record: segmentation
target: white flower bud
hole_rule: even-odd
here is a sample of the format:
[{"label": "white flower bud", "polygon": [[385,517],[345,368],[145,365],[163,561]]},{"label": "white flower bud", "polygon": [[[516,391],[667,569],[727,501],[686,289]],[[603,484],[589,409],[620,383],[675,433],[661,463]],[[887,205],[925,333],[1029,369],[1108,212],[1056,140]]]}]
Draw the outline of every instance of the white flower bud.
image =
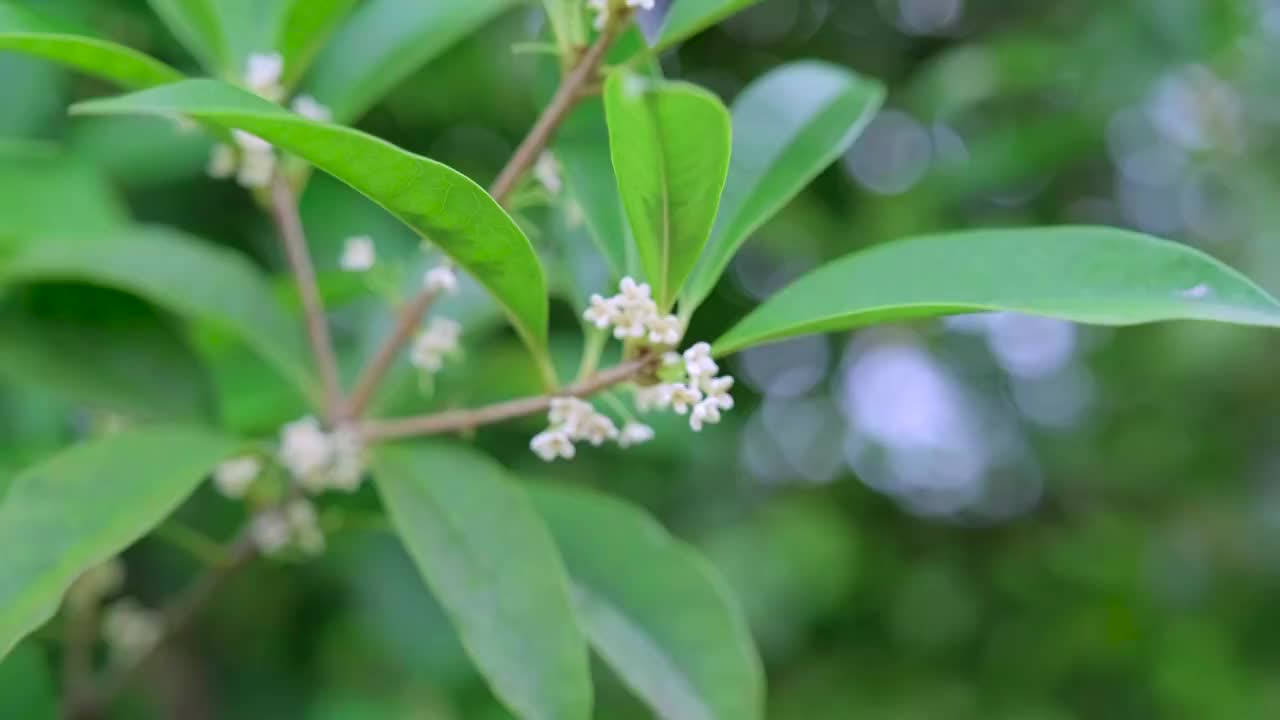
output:
[{"label": "white flower bud", "polygon": [[677,414],[683,415],[688,413],[691,407],[700,402],[703,398],[703,394],[695,387],[688,386],[683,384],[673,384],[671,387],[671,406]]},{"label": "white flower bud", "polygon": [[713,377],[720,369],[711,356],[711,346],[705,342],[700,342],[685,351],[684,356],[687,374],[692,378]]},{"label": "white flower bud", "polygon": [[206,170],[208,175],[212,178],[222,180],[231,178],[236,173],[238,162],[236,152],[231,146],[219,143],[213,146]]},{"label": "white flower bud", "polygon": [[433,268],[424,274],[424,288],[428,291],[441,294],[451,294],[456,292],[458,288],[458,279],[456,274],[450,266],[442,265]]},{"label": "white flower bud", "polygon": [[140,657],[150,651],[160,639],[162,630],[162,622],[158,612],[144,608],[133,599],[126,598],[112,604],[103,612],[101,629],[104,640],[114,655],[128,659]]},{"label": "white flower bud", "polygon": [[552,153],[545,150],[539,157],[535,165],[533,173],[538,182],[549,192],[557,195],[561,193],[563,186],[558,162]]},{"label": "white flower bud", "polygon": [[314,492],[321,490],[324,486],[323,473],[333,458],[333,449],[329,438],[321,427],[319,421],[313,417],[307,417],[286,425],[282,428],[279,455],[281,463],[304,487]]},{"label": "white flower bud", "polygon": [[434,317],[427,328],[417,336],[411,349],[410,360],[413,365],[421,370],[432,373],[437,372],[443,368],[445,356],[456,351],[459,346],[462,328],[460,324],[448,318]]},{"label": "white flower bud", "polygon": [[362,235],[347,238],[344,243],[344,248],[339,263],[341,269],[348,272],[364,272],[369,270],[375,265],[377,260],[376,247],[372,238],[368,236]]},{"label": "white flower bud", "polygon": [[269,556],[277,554],[288,545],[291,537],[291,529],[287,519],[280,511],[268,511],[255,516],[250,523],[249,531],[255,546],[264,555]]},{"label": "white flower bud", "polygon": [[277,102],[284,98],[285,91],[281,84],[284,70],[284,60],[281,54],[274,52],[270,53],[255,53],[250,55],[247,61],[244,83],[248,89],[266,99]]},{"label": "white flower bud", "polygon": [[531,449],[542,459],[547,462],[552,462],[559,458],[570,459],[575,458],[576,450],[568,433],[559,429],[544,431],[533,438],[530,444]]},{"label": "white flower bud", "polygon": [[326,123],[330,122],[333,116],[331,110],[326,106],[320,103],[313,97],[309,95],[300,95],[292,102],[292,108],[294,112],[306,118],[317,122]]},{"label": "white flower bud", "polygon": [[598,294],[593,294],[590,299],[590,306],[584,313],[584,318],[599,329],[607,329],[618,317],[619,313],[616,300],[612,298],[607,299]]},{"label": "white flower bud", "polygon": [[261,471],[261,463],[256,457],[246,456],[225,461],[216,468],[213,476],[215,487],[221,494],[229,499],[238,500],[244,498],[249,488],[259,475]]},{"label": "white flower bud", "polygon": [[651,426],[632,421],[625,424],[618,436],[618,443],[622,448],[626,448],[646,443],[652,440],[655,436],[655,433]]}]

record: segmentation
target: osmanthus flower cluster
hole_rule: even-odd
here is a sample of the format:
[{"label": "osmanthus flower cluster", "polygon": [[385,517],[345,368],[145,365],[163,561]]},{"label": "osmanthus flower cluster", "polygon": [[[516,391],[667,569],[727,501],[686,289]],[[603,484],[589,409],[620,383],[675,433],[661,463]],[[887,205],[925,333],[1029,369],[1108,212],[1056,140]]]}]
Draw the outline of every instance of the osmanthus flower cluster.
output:
[{"label": "osmanthus flower cluster", "polygon": [[[708,342],[696,343],[682,354],[673,351],[683,337],[683,324],[676,315],[662,313],[653,298],[650,286],[625,276],[616,295],[606,298],[598,294],[592,296],[583,318],[600,330],[612,329],[613,337],[626,343],[627,352],[632,355],[661,355],[661,365],[653,381],[634,390],[635,409],[643,413],[669,409],[680,415],[689,415],[690,428],[700,432],[705,425],[719,423],[723,412],[735,407],[730,392],[735,379],[730,375],[720,375]],[[575,442],[587,442],[597,447],[614,440],[623,448],[648,442],[655,436],[651,426],[629,419],[620,431],[612,418],[598,411],[592,403],[575,397],[553,398],[548,416],[549,428],[532,438],[530,447],[542,460],[573,459],[576,454]]]},{"label": "osmanthus flower cluster", "polygon": [[[271,143],[244,131],[233,130],[231,145],[220,143],[213,147],[207,169],[208,174],[215,179],[228,179],[234,177],[241,186],[252,189],[263,188],[269,185],[276,171],[277,157]],[[273,52],[249,55],[242,84],[245,88],[272,102],[280,102],[285,99],[287,92],[282,83],[285,64],[282,55]],[[291,106],[294,111],[306,118],[321,122],[332,120],[332,112],[310,95],[302,95],[295,98]]]}]

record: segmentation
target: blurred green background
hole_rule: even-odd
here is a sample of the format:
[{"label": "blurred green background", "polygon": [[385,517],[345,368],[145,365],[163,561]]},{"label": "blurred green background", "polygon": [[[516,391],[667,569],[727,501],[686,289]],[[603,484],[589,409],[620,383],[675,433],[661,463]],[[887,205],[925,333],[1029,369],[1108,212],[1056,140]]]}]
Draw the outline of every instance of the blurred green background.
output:
[{"label": "blurred green background", "polygon": [[[722,425],[695,437],[675,417],[641,450],[584,452],[573,464],[542,466],[526,447],[537,421],[483,430],[475,440],[525,476],[584,482],[641,502],[713,558],[745,604],[770,675],[770,719],[1243,720],[1280,717],[1280,392],[1273,334],[1193,323],[1111,331],[1011,316],[984,316],[801,340],[751,351],[729,362],[741,389],[739,406]],[[1016,224],[1097,223],[1125,226],[1194,244],[1280,292],[1280,0],[767,0],[663,58],[667,74],[706,84],[728,101],[749,81],[788,59],[823,58],[886,81],[891,100],[854,149],[749,244],[691,329],[691,337],[714,337],[775,288],[822,261],[874,243],[933,229]],[[369,489],[324,508],[336,530],[325,558],[307,564],[265,563],[239,578],[129,704],[124,717],[361,719],[506,718],[466,661],[451,630],[392,536],[359,520],[377,505]],[[0,296],[0,489],[17,468],[129,416],[147,413],[97,386],[129,387],[173,408],[211,409],[243,430],[264,435],[301,412],[298,398],[256,379],[254,360],[208,333],[187,334],[140,300],[70,284],[23,288]],[[242,189],[204,177],[209,141],[147,120],[68,118],[67,103],[113,90],[38,61],[0,52],[0,223],[40,212],[69,213],[57,200],[21,192],[40,166],[92,185],[98,172],[140,221],[177,226],[281,269],[267,221]],[[489,182],[536,116],[538,56],[510,50],[541,35],[541,11],[534,4],[505,16],[424,69],[364,119],[361,128]],[[408,230],[336,182],[317,177],[302,206],[349,369],[385,326],[385,306],[334,271],[343,238],[371,233],[388,255],[410,258],[417,245]],[[509,397],[538,385],[516,342],[482,301],[467,295],[450,312],[467,321],[467,362],[440,378],[430,403],[452,404]],[[186,69],[195,66],[139,0],[28,0]],[[51,709],[27,705],[58,660],[57,627],[51,625],[0,666],[0,718],[48,717]],[[155,606],[184,583],[197,565],[163,532],[128,552],[128,592]],[[242,511],[203,489],[178,514],[182,523],[218,538],[230,535]],[[601,665],[600,719],[648,718]],[[578,330],[564,302],[553,310],[570,363]],[[387,405],[418,409],[425,403],[410,382]]]}]

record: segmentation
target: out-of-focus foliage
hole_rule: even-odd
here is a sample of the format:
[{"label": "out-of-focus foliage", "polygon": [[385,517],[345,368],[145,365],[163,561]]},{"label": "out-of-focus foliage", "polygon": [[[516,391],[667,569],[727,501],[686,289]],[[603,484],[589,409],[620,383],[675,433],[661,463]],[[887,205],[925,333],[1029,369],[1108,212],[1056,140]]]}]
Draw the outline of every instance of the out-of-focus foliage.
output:
[{"label": "out-of-focus foliage", "polygon": [[[532,421],[481,431],[476,441],[526,478],[583,482],[638,501],[714,559],[744,603],[768,673],[771,719],[1224,720],[1280,717],[1280,635],[1273,617],[1280,586],[1280,398],[1273,333],[1188,323],[1113,332],[999,314],[797,341],[752,350],[730,362],[746,391],[718,432],[692,438],[675,420],[641,450],[585,453],[572,465],[544,467],[526,451]],[[717,337],[772,291],[823,261],[893,238],[973,226],[1082,222],[1112,224],[1181,240],[1227,262],[1280,292],[1280,2],[1273,0],[1044,0],[766,0],[662,57],[667,77],[700,81],[731,103],[741,89],[786,59],[820,59],[887,82],[887,104],[841,161],[750,240],[696,318],[692,337]],[[371,491],[326,509],[322,521],[335,531],[328,556],[310,565],[264,564],[232,583],[195,632],[170,651],[150,698],[122,709],[121,717],[203,717],[340,719],[506,717],[471,666],[442,611],[384,527],[363,521],[376,499]],[[14,340],[66,356],[66,333],[81,332],[83,358],[119,372],[103,339],[123,330],[155,340],[157,400],[166,411],[212,412],[262,433],[303,412],[297,390],[269,378],[264,361],[216,326],[178,335],[166,315],[115,289],[44,286],[4,294],[0,311],[0,494],[18,469],[141,408],[120,408],[111,397],[67,400],[57,366],[38,360],[51,379],[36,382],[8,347]],[[169,224],[246,253],[273,274],[283,267],[264,221],[245,193],[203,177],[208,142],[162,123],[64,117],[67,104],[104,94],[104,83],[0,52],[0,152],[59,158],[102,171],[138,221]],[[365,115],[360,127],[488,182],[531,122],[543,97],[532,57],[509,48],[539,38],[539,3],[509,11],[412,77]],[[371,232],[388,254],[410,258],[418,240],[367,200],[326,177],[314,177],[302,202],[349,371],[386,329],[370,325],[371,308],[333,272],[344,236]],[[440,407],[536,392],[540,382],[514,336],[468,318],[468,363],[438,378]],[[140,0],[29,0],[184,70],[196,66]],[[58,661],[57,627],[46,628],[0,665],[0,717],[49,717],[39,697]],[[191,556],[157,538],[129,551],[129,593],[158,603],[198,568]],[[179,511],[180,523],[223,538],[241,518],[204,490]],[[623,683],[599,669],[598,718],[648,718]],[[552,307],[552,356],[572,358],[557,334],[577,330],[568,303]],[[194,354],[213,370],[197,387],[181,369]],[[24,176],[0,174],[0,209]],[[466,311],[491,320],[495,308],[464,294]],[[66,209],[67,222],[92,221],[100,209]],[[28,342],[31,317],[58,319]],[[555,238],[532,230],[544,252]]]}]

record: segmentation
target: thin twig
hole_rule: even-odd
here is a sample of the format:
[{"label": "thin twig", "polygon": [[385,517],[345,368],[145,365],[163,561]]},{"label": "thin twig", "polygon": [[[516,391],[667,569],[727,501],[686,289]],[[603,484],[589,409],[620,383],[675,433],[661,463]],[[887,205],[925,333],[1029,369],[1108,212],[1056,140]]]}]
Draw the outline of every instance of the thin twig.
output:
[{"label": "thin twig", "polygon": [[586,397],[628,381],[651,369],[656,361],[651,355],[625,362],[594,375],[555,394],[523,398],[474,409],[449,411],[428,415],[396,419],[368,421],[361,425],[361,435],[367,441],[372,442],[464,431],[521,417],[546,412],[550,408],[552,400],[559,397]]},{"label": "thin twig", "polygon": [[65,622],[65,651],[63,660],[64,716],[78,719],[92,703],[94,686],[93,653],[97,638],[99,609],[96,596],[91,601],[75,602],[69,598]]},{"label": "thin twig", "polygon": [[[626,25],[627,16],[620,16],[606,27],[596,41],[571,70],[546,108],[492,185],[490,193],[499,204],[506,206],[519,181],[532,167],[576,106],[587,94],[608,52]],[[346,419],[358,418],[365,409],[399,353],[409,341],[435,300],[435,291],[424,288],[400,311],[392,333],[377,351],[373,359],[362,373],[356,389],[343,411]]]},{"label": "thin twig", "polygon": [[149,650],[107,676],[92,703],[98,714],[107,709],[117,696],[138,678],[167,642],[183,632],[194,620],[231,576],[250,563],[257,555],[257,547],[249,527],[247,526],[227,550],[224,560],[199,576],[173,601],[162,610],[159,638]]},{"label": "thin twig", "polygon": [[322,380],[324,392],[324,405],[330,421],[336,420],[343,404],[337,361],[323,303],[317,285],[315,272],[298,209],[295,193],[284,176],[278,173],[271,186],[271,213],[302,300],[311,350]]},{"label": "thin twig", "polygon": [[362,372],[356,386],[342,412],[343,417],[348,419],[361,417],[380,383],[393,364],[400,350],[408,341],[439,295],[437,290],[424,289],[410,301],[398,315],[391,335],[378,349],[375,355]]}]

